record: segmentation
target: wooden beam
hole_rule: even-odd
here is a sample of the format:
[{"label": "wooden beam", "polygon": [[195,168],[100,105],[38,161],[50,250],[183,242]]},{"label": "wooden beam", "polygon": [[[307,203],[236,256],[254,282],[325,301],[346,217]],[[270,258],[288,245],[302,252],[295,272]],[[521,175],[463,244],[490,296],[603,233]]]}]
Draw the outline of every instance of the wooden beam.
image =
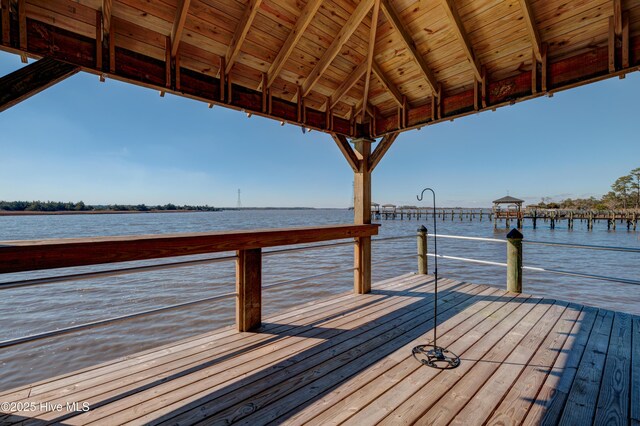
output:
[{"label": "wooden beam", "polygon": [[112,7],[112,0],[102,0],[102,5],[101,9],[102,15],[102,27],[103,31],[101,36],[103,41],[107,39],[111,29]]},{"label": "wooden beam", "polygon": [[444,8],[450,21],[453,25],[453,30],[462,45],[464,51],[475,75],[476,80],[481,81],[481,64],[474,52],[473,47],[468,36],[453,0],[442,0]]},{"label": "wooden beam", "polygon": [[622,53],[621,58],[622,62],[621,65],[623,69],[629,68],[630,64],[629,57],[630,52],[629,51],[629,16],[628,12],[624,12],[623,16],[622,37]]},{"label": "wooden beam", "polygon": [[333,109],[337,104],[356,83],[361,79],[362,75],[366,72],[367,68],[367,62],[365,61],[358,66],[341,84],[330,98],[329,109]]},{"label": "wooden beam", "polygon": [[400,34],[411,55],[418,65],[422,73],[427,81],[433,92],[438,96],[440,95],[438,91],[438,83],[432,71],[431,71],[422,55],[418,51],[416,45],[409,33],[404,26],[398,15],[390,4],[388,0],[381,0],[381,7],[383,12],[388,19],[393,28]]},{"label": "wooden beam", "polygon": [[543,43],[541,47],[541,58],[542,56],[541,65],[541,89],[543,93],[546,93],[548,89],[548,51],[548,47],[547,43]]},{"label": "wooden beam", "polygon": [[2,11],[2,43],[6,45],[10,45],[10,0],[0,0],[0,4]]},{"label": "wooden beam", "polygon": [[345,24],[340,30],[327,50],[326,50],[302,85],[302,92],[303,96],[307,96],[319,79],[339,53],[342,47],[355,31],[367,14],[373,4],[373,0],[362,0],[358,5]]},{"label": "wooden beam", "polygon": [[261,321],[262,263],[262,257],[261,248],[256,249],[242,250],[237,250],[236,271],[236,324],[238,332],[243,332],[252,331],[260,327]]},{"label": "wooden beam", "polygon": [[172,68],[171,64],[172,60],[171,49],[171,37],[166,35],[165,44],[165,88],[171,88],[172,84]]},{"label": "wooden beam", "polygon": [[333,139],[343,155],[354,172],[358,171],[360,167],[360,161],[357,157],[346,138],[342,135],[332,133],[331,135]]},{"label": "wooden beam", "polygon": [[65,267],[93,265],[136,260],[155,259],[196,254],[213,253],[309,243],[332,240],[364,237],[378,234],[378,225],[345,224],[309,227],[300,227],[281,229],[266,229],[173,234],[99,237],[91,238],[21,241],[0,241],[0,273],[31,271]]},{"label": "wooden beam", "polygon": [[78,72],[80,68],[76,66],[54,60],[55,59],[44,58],[23,67],[1,78],[0,79],[0,112],[5,110],[19,103]]},{"label": "wooden beam", "polygon": [[[18,19],[19,41],[19,48],[24,52],[26,52],[28,48],[27,43],[27,29],[26,22],[27,18],[26,7],[26,0],[18,0],[17,6],[18,8]],[[21,60],[23,63],[27,63],[27,58],[26,53],[21,53]]]},{"label": "wooden beam", "polygon": [[379,81],[392,96],[392,97],[401,108],[403,104],[403,96],[400,92],[398,88],[392,83],[388,77],[380,67],[378,63],[374,59],[372,66],[372,70],[378,79]]},{"label": "wooden beam", "polygon": [[98,10],[96,13],[96,23],[95,34],[96,40],[95,44],[96,52],[96,68],[101,71],[103,67],[103,44],[102,40],[103,34],[103,21],[102,12]]},{"label": "wooden beam", "polygon": [[172,48],[171,52],[171,56],[175,57],[177,53],[184,28],[191,0],[179,0],[178,5],[176,12],[176,16],[174,20],[172,29],[171,34],[171,44]]},{"label": "wooden beam", "polygon": [[[363,105],[368,105],[368,100],[370,83],[375,45],[379,11],[380,0],[375,0],[373,5],[368,48],[367,61],[366,59],[367,68],[365,72],[365,81],[363,93]],[[363,107],[362,120],[364,121],[366,112]]]},{"label": "wooden beam", "polygon": [[537,86],[538,72],[538,64],[537,59],[535,56],[535,52],[532,51],[532,61],[531,82],[532,95],[538,92]]},{"label": "wooden beam", "polygon": [[271,86],[280,73],[286,62],[306,29],[312,20],[322,3],[322,0],[309,0],[297,20],[294,28],[285,41],[278,54],[268,69],[267,87]]},{"label": "wooden beam", "polygon": [[247,7],[242,17],[237,26],[229,46],[225,57],[226,65],[226,73],[229,74],[241,49],[243,43],[256,15],[261,4],[262,0],[249,0]]},{"label": "wooden beam", "polygon": [[532,10],[530,5],[529,0],[519,0],[523,15],[526,26],[529,33],[529,37],[532,44],[533,50],[537,61],[540,62],[542,61],[542,43]]},{"label": "wooden beam", "polygon": [[[360,161],[358,170],[354,174],[354,223],[359,224],[371,224],[371,174],[369,168],[369,159],[371,151],[371,144],[374,140],[361,138],[353,141],[355,150],[358,156]],[[363,294],[371,292],[371,237],[361,237],[356,239],[356,243],[354,249],[354,292],[357,294]]]},{"label": "wooden beam", "polygon": [[608,45],[608,68],[610,73],[615,72],[616,68],[615,60],[616,52],[616,47],[615,24],[615,20],[612,15],[609,19]]},{"label": "wooden beam", "polygon": [[372,172],[397,138],[397,136],[400,134],[396,132],[397,133],[390,133],[384,136],[375,149],[371,155],[369,161],[369,171]]},{"label": "wooden beam", "polygon": [[114,25],[112,21],[111,26],[111,30],[109,33],[108,43],[109,47],[109,71],[114,74],[116,71],[115,46],[116,48],[115,37],[115,32],[113,29]]},{"label": "wooden beam", "polygon": [[622,19],[623,12],[622,7],[622,0],[613,0],[613,6],[614,28],[614,32],[617,38],[622,36],[622,30],[623,26]]}]

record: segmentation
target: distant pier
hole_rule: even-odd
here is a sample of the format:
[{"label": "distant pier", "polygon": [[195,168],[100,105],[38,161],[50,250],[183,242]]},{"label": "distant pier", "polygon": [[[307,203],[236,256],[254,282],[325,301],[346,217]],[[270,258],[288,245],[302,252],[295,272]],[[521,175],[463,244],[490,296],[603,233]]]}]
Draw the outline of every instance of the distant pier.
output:
[{"label": "distant pier", "polygon": [[493,220],[495,228],[502,227],[508,228],[514,226],[521,229],[526,221],[530,222],[535,230],[539,225],[548,226],[551,230],[561,225],[567,229],[573,229],[576,223],[584,223],[589,231],[593,229],[594,223],[607,222],[607,229],[614,230],[620,227],[636,231],[640,217],[640,211],[631,210],[619,211],[576,210],[564,209],[526,209],[519,211],[509,209],[503,210],[495,210],[484,208],[431,208],[412,206],[397,206],[390,204],[379,205],[374,203],[371,207],[372,218],[383,220],[418,220],[435,217],[445,221],[474,221]]}]

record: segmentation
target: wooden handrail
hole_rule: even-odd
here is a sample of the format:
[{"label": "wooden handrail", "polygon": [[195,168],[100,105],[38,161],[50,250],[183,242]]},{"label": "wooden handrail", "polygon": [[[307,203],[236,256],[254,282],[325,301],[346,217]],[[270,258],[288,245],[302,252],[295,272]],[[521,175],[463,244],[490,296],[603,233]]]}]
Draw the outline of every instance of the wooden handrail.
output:
[{"label": "wooden handrail", "polygon": [[229,251],[258,249],[268,247],[299,244],[341,239],[369,237],[378,234],[378,225],[363,225],[348,224],[314,227],[304,227],[281,229],[269,229],[176,234],[129,236],[97,237],[93,238],[15,241],[0,241],[0,273],[8,273],[132,261]]}]

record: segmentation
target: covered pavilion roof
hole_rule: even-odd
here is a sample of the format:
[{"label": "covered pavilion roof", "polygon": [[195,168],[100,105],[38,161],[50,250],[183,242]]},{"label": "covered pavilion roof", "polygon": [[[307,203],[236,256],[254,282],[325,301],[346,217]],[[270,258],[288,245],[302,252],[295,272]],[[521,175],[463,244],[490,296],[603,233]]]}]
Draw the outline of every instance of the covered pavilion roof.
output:
[{"label": "covered pavilion roof", "polygon": [[521,204],[525,201],[511,196],[506,196],[499,199],[493,201],[494,204]]},{"label": "covered pavilion roof", "polygon": [[[337,137],[378,137],[501,106],[612,76],[623,76],[640,66],[640,0],[417,0],[1,0],[1,49],[24,56],[52,60],[36,83],[43,87],[80,70],[124,81],[218,105],[225,106],[330,133]],[[68,68],[54,70],[58,60]],[[0,98],[0,111],[8,102]]]}]

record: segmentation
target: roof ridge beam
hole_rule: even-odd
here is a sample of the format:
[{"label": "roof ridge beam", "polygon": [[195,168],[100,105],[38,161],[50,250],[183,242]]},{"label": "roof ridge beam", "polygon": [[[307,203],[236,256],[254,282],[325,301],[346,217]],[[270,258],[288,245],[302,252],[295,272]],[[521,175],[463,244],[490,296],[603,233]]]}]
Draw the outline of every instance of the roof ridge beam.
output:
[{"label": "roof ridge beam", "polygon": [[530,4],[528,0],[519,0],[523,14],[525,23],[527,28],[532,45],[534,54],[538,62],[542,62],[542,44],[540,36]]},{"label": "roof ridge beam", "polygon": [[439,86],[434,74],[428,66],[425,60],[418,51],[414,41],[397,14],[390,4],[388,0],[381,0],[382,11],[396,31],[400,34],[402,38],[427,81],[432,91],[438,98],[440,95]]},{"label": "roof ridge beam", "polygon": [[179,46],[187,16],[191,0],[179,0],[179,1],[176,13],[176,17],[174,21],[171,33],[171,57],[175,57],[178,51]]},{"label": "roof ridge beam", "polygon": [[340,30],[334,40],[317,63],[303,84],[302,97],[307,96],[334,59],[339,53],[342,47],[355,31],[367,14],[373,4],[374,0],[362,0],[349,18],[344,26]]},{"label": "roof ridge beam", "polygon": [[232,38],[225,57],[226,67],[226,74],[229,74],[241,49],[243,43],[251,26],[261,4],[263,0],[249,0],[248,6],[239,22]]},{"label": "roof ridge beam", "polygon": [[322,3],[322,0],[309,0],[299,16],[293,29],[287,38],[268,70],[267,75],[267,89],[271,86],[276,78],[277,78],[289,57],[308,26],[312,20]]},{"label": "roof ridge beam", "polygon": [[[363,93],[363,105],[368,104],[368,99],[374,52],[379,12],[380,4],[380,0],[375,0],[372,10],[372,17],[370,29],[368,51],[366,62],[367,67],[365,73],[365,81]],[[365,109],[363,107],[362,120],[364,120],[366,113]]]},{"label": "roof ridge beam", "polygon": [[453,29],[455,33],[462,45],[468,60],[470,63],[477,81],[481,81],[481,71],[482,65],[476,56],[469,38],[453,0],[443,0],[444,7],[449,19],[453,25]]}]

